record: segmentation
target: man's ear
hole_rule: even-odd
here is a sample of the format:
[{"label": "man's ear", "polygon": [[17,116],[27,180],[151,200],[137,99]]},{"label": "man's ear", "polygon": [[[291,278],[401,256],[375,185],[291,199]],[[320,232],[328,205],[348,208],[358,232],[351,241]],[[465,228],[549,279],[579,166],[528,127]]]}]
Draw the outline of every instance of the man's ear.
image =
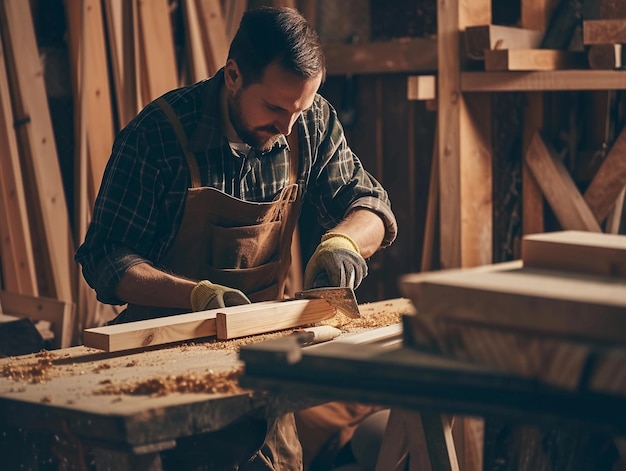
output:
[{"label": "man's ear", "polygon": [[242,78],[237,63],[232,59],[228,59],[225,65],[224,72],[225,83],[229,90],[234,91],[238,89],[241,85]]}]

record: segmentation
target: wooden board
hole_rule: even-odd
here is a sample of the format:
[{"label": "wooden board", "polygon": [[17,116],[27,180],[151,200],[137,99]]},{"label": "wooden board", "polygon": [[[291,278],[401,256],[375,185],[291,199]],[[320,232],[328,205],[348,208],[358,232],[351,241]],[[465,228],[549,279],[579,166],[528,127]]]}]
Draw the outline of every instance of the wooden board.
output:
[{"label": "wooden board", "polygon": [[[83,336],[84,345],[110,352],[144,347],[216,335],[220,338],[226,339],[244,335],[253,335],[312,323],[335,315],[335,310],[324,300],[292,300],[285,302],[271,301],[211,310],[195,312],[108,326],[85,329]],[[216,319],[219,313],[223,319],[218,330]],[[228,318],[231,314],[235,316],[231,322]]]},{"label": "wooden board", "polygon": [[134,59],[141,68],[139,75],[139,80],[142,93],[140,102],[144,105],[170,90],[177,88],[179,84],[177,66],[174,48],[174,42],[168,0],[137,0],[138,43],[139,57]]},{"label": "wooden board", "polygon": [[601,232],[600,226],[577,188],[575,183],[561,160],[554,156],[546,147],[540,135],[536,132],[524,156],[525,160],[533,174],[543,193],[553,210],[562,228],[566,230],[583,230],[597,232]]},{"label": "wooden board", "polygon": [[600,20],[587,20],[583,21],[583,40],[585,45],[600,44],[626,43],[626,19],[604,19]]},{"label": "wooden board", "polygon": [[426,38],[405,38],[400,40],[354,44],[334,43],[323,44],[326,58],[327,75],[343,75],[393,73],[428,71],[437,70],[437,40]]},{"label": "wooden board", "polygon": [[209,74],[207,62],[207,55],[204,50],[200,28],[196,0],[185,0],[182,4],[182,9],[185,23],[186,33],[186,45],[187,59],[189,63],[189,69],[191,81],[194,82],[207,78],[213,74]]},{"label": "wooden board", "polygon": [[474,324],[547,335],[572,340],[578,339],[588,341],[626,343],[626,285],[611,278],[515,267],[510,264],[496,264],[477,270],[472,269],[444,271],[438,273],[406,275],[400,279],[400,290],[413,301],[419,314],[443,320],[450,319]]},{"label": "wooden board", "polygon": [[543,31],[507,26],[491,25],[482,25],[468,26],[465,31],[464,35],[465,39],[466,53],[469,59],[480,60],[484,59],[485,50],[506,49],[535,49],[539,48],[543,35]]},{"label": "wooden board", "polygon": [[207,68],[209,76],[214,75],[226,62],[230,45],[229,41],[226,35],[226,29],[221,4],[219,0],[196,0],[200,34],[202,39],[203,49],[207,59]]},{"label": "wooden board", "polygon": [[8,80],[6,73],[6,62],[0,37],[0,255],[2,279],[4,288],[14,292],[32,295],[38,295],[38,290],[34,259],[31,240],[31,233],[27,210],[23,179],[17,142],[14,129],[14,117],[11,107],[11,99]]},{"label": "wooden board", "polygon": [[267,303],[261,311],[257,309],[249,310],[240,309],[234,312],[218,312],[216,316],[217,332],[217,338],[223,340],[258,334],[313,324],[332,317],[336,314],[335,308],[328,302],[322,299],[308,299],[306,300],[293,300],[276,303]]},{"label": "wooden board", "polygon": [[34,321],[45,321],[50,322],[52,331],[54,335],[53,348],[66,348],[71,346],[74,325],[75,307],[74,303],[68,303],[54,299],[23,294],[13,293],[6,291],[0,291],[0,303],[4,312],[10,314],[20,317],[27,317]]},{"label": "wooden board", "polygon": [[611,234],[603,234],[581,231],[564,231],[541,234],[528,235],[523,238],[522,245],[523,262],[525,267],[541,268],[599,275],[610,277],[626,278],[626,236]]},{"label": "wooden board", "polygon": [[508,50],[487,50],[484,55],[485,63],[485,69],[488,71],[501,71],[505,70],[514,71],[532,71],[583,68],[587,67],[587,61],[585,53],[556,50],[540,49],[512,49]]}]

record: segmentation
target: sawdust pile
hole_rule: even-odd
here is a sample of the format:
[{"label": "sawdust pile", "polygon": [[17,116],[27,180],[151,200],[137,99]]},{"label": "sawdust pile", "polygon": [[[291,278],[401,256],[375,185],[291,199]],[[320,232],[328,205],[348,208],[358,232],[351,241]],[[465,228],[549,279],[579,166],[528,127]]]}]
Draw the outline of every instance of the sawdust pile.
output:
[{"label": "sawdust pile", "polygon": [[363,304],[358,307],[362,317],[357,319],[351,318],[341,313],[336,314],[333,318],[321,322],[321,324],[333,326],[347,333],[353,332],[357,332],[363,329],[385,327],[390,325],[399,323],[401,320],[401,315],[407,312],[404,310],[394,309],[394,303],[387,303],[381,308],[379,304],[375,308],[370,308],[368,304]]},{"label": "sawdust pile", "polygon": [[10,378],[16,381],[28,382],[34,384],[46,382],[51,376],[54,366],[52,361],[59,357],[45,350],[33,355],[34,359],[32,362],[13,364],[9,363],[0,369],[0,376]]},{"label": "sawdust pile", "polygon": [[175,393],[201,393],[214,394],[221,393],[235,394],[245,392],[238,384],[238,380],[244,371],[242,367],[225,372],[214,372],[210,370],[206,374],[188,373],[179,375],[154,378],[134,383],[124,384],[115,384],[108,380],[104,380],[100,384],[105,385],[99,390],[93,392],[97,394],[108,394],[117,395],[121,394],[163,396]]}]

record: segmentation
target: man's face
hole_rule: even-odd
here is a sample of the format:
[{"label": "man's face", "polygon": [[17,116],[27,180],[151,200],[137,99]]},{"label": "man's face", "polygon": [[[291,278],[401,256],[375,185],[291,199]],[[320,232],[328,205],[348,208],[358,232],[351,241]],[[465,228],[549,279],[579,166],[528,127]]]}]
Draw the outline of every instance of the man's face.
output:
[{"label": "man's face", "polygon": [[227,96],[228,116],[235,131],[242,141],[262,152],[268,151],[273,147],[280,135],[288,135],[301,111],[311,106],[317,91],[321,83],[321,75],[314,79],[305,79],[285,70],[276,63],[268,65],[260,82],[252,84],[245,88],[242,87],[241,76],[236,65],[233,61],[229,61],[226,66],[225,73],[225,81],[228,91]]}]

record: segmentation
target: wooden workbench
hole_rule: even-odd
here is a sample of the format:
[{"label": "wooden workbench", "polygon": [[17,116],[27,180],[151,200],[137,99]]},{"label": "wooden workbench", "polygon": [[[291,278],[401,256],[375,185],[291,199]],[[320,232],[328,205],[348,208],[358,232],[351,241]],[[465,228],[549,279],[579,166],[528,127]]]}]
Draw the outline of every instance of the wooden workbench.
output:
[{"label": "wooden workbench", "polygon": [[[190,383],[234,370],[240,366],[235,350],[217,350],[209,348],[205,342],[148,350],[118,353],[106,353],[83,346],[0,360],[0,425],[11,425],[22,429],[63,431],[89,445],[103,456],[126,460],[131,469],[139,463],[152,463],[157,460],[159,451],[175,447],[177,438],[220,429],[246,415],[259,411],[262,415],[265,402],[264,395],[254,395],[247,391],[236,390],[220,393],[186,391],[183,385],[178,393],[170,386],[166,386],[169,377],[177,377]],[[142,387],[145,394],[131,393],[132,388]],[[23,379],[15,379],[21,372],[25,373]],[[236,386],[236,381],[229,386]]]},{"label": "wooden workbench", "polygon": [[[221,429],[244,417],[267,417],[315,405],[324,401],[294,398],[288,403],[280,395],[241,389],[236,381],[244,364],[238,358],[239,346],[269,338],[287,335],[290,331],[222,342],[207,338],[191,342],[110,353],[81,346],[10,358],[0,359],[0,434],[7,427],[65,435],[87,445],[96,458],[96,465],[105,470],[113,462],[116,469],[160,469],[160,451],[175,448],[177,439]],[[370,329],[376,318],[385,315],[397,323],[401,315],[412,308],[409,300],[361,304],[362,319],[352,320],[339,316],[324,322],[337,325],[347,336]]]}]

